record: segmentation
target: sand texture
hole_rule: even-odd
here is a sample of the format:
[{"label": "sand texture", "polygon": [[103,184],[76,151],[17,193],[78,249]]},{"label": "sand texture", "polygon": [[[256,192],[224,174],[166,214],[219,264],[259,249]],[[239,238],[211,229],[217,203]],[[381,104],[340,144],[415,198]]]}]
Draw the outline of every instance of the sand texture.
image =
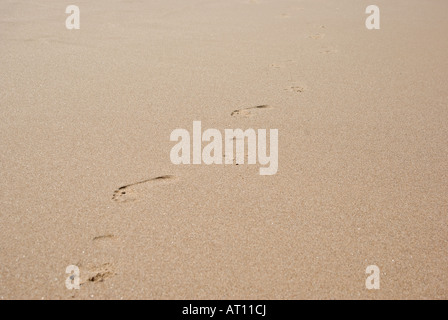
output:
[{"label": "sand texture", "polygon": [[[448,0],[361,1],[357,0],[78,0],[2,0],[0,10],[0,299],[448,299]],[[279,166],[277,175],[260,176],[258,165],[172,165],[170,133],[177,128],[192,130],[193,121],[201,121],[203,128],[279,129]],[[381,30],[367,30],[365,8],[372,3],[381,8]],[[65,8],[74,3],[81,9],[81,29],[67,30]],[[367,290],[365,270],[371,264],[381,269],[381,290]],[[81,290],[68,290],[65,284],[69,264],[81,268]]]}]

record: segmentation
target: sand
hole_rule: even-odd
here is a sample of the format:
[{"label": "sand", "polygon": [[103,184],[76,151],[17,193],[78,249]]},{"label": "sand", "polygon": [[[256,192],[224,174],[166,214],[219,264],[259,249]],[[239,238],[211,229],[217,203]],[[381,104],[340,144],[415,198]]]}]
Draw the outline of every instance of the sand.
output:
[{"label": "sand", "polygon": [[[0,206],[0,299],[448,299],[448,161],[448,39],[447,0],[360,1],[356,0],[187,0],[126,1],[6,0],[0,2]],[[176,127],[191,130],[193,121],[202,121],[203,128],[279,129],[279,167],[276,176],[259,176],[257,165],[172,165],[170,134]],[[66,7],[74,3],[81,8],[81,30],[65,29]],[[365,8],[372,3],[381,8],[381,30],[367,30]],[[366,290],[366,269],[371,264],[381,268],[380,290]],[[68,290],[65,285],[68,265],[81,268],[81,290]],[[247,116],[235,117],[232,112],[261,105],[271,106]],[[116,196],[117,189],[130,185],[125,198]]]}]

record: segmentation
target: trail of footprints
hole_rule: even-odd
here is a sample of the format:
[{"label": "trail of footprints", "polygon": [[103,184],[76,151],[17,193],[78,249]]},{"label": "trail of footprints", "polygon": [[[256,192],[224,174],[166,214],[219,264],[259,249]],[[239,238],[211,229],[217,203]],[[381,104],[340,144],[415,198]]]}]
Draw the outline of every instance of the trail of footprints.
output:
[{"label": "trail of footprints", "polygon": [[[176,177],[171,175],[164,175],[130,184],[121,187],[114,191],[112,198],[112,201],[120,203],[124,203],[137,200],[141,196],[143,197],[145,193],[149,192],[148,187],[155,185],[170,182],[176,180]],[[90,283],[96,284],[101,283],[117,275],[114,264],[112,263],[104,263],[99,265],[87,266],[82,268],[80,285],[86,285]],[[99,243],[116,240],[117,238],[112,232],[93,237],[92,243]],[[77,265],[81,268],[81,263]]]},{"label": "trail of footprints", "polygon": [[[111,201],[118,203],[126,203],[135,201],[149,192],[151,187],[172,182],[178,178],[171,175],[164,175],[122,186],[113,192]],[[89,283],[101,283],[116,275],[115,266],[111,263],[106,263],[86,268],[86,275],[81,281],[81,285]],[[259,105],[251,107],[238,109],[231,112],[230,116],[236,118],[249,118],[257,115],[258,113],[274,109],[271,105]],[[115,234],[105,234],[93,237],[92,242],[97,243],[105,241],[110,241],[116,239]],[[284,89],[284,91],[301,94],[306,91],[306,86],[295,84]],[[274,63],[269,66],[274,69],[281,69],[286,68],[288,64],[295,63],[293,60],[289,60],[285,63]],[[308,37],[314,40],[324,39],[325,34],[321,33],[316,33]],[[338,52],[332,48],[325,48],[319,52],[327,54]],[[233,161],[235,165],[239,165],[234,157]],[[245,155],[244,162],[247,162],[247,155]],[[285,13],[283,17],[289,17]],[[325,26],[321,26],[321,29],[325,29]]]}]

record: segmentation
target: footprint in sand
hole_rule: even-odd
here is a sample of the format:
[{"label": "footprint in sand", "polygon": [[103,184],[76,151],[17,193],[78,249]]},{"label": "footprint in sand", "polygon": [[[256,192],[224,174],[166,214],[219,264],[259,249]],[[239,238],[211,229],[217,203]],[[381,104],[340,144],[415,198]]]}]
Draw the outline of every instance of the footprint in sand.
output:
[{"label": "footprint in sand", "polygon": [[291,86],[287,88],[284,89],[284,91],[287,91],[295,93],[302,93],[306,90],[305,89],[303,86],[298,86],[294,85],[296,86]]},{"label": "footprint in sand", "polygon": [[[238,161],[237,156],[233,155],[235,156],[231,157],[233,165],[239,166],[241,164],[246,164],[250,162],[248,162],[249,158],[248,154],[244,154],[244,158],[243,161]],[[227,158],[228,158],[226,154],[223,154],[223,163],[226,163]]]},{"label": "footprint in sand", "polygon": [[107,234],[103,235],[97,236],[92,239],[93,242],[101,242],[103,241],[116,239],[115,235],[111,234]]},{"label": "footprint in sand", "polygon": [[233,117],[241,117],[246,118],[251,117],[257,112],[263,109],[274,109],[270,106],[266,105],[260,105],[258,106],[247,108],[235,110],[231,113],[232,118]]},{"label": "footprint in sand", "polygon": [[103,282],[108,279],[111,278],[116,275],[115,269],[112,263],[106,263],[104,264],[86,268],[86,270],[82,270],[81,275],[81,280],[79,284],[84,285],[88,283],[98,283]]},{"label": "footprint in sand", "polygon": [[[229,156],[224,152],[222,156],[223,160],[223,163],[226,163],[227,158],[231,158],[232,163],[237,166],[241,164],[248,163],[248,160],[249,156],[245,151],[244,157],[244,161],[237,162],[237,156],[235,155]],[[241,139],[241,138],[232,137],[234,138],[228,140],[228,141],[234,143],[232,144],[236,145],[237,141],[244,141],[245,143],[245,138]]]},{"label": "footprint in sand", "polygon": [[138,182],[123,186],[118,189],[114,191],[112,198],[113,201],[122,203],[127,202],[135,201],[141,196],[148,191],[146,188],[151,185],[155,184],[159,184],[171,182],[177,179],[175,176],[169,175],[164,175],[166,176],[161,176]]}]

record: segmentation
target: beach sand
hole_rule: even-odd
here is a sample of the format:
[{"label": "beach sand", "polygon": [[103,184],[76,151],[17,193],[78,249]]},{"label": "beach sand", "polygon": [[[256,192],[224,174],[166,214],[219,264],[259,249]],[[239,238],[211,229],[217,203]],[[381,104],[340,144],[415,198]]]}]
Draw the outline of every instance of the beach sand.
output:
[{"label": "beach sand", "polygon": [[[448,38],[447,1],[435,0],[360,1],[354,0],[189,0],[125,1],[7,0],[0,2],[0,192],[0,299],[448,299],[448,107]],[[203,128],[279,129],[279,166],[277,175],[260,176],[258,165],[172,165],[170,133],[179,127],[192,131],[193,121],[201,121]],[[80,30],[65,29],[65,8],[73,3],[81,8]],[[381,9],[381,30],[367,30],[365,8],[372,3]],[[65,285],[68,265],[80,267],[82,289],[69,291]],[[366,290],[366,268],[371,265],[379,266],[381,290]],[[268,104],[266,109],[252,109],[251,116],[232,117],[233,110]],[[125,198],[116,199],[115,193],[120,187],[146,181],[129,187]]]}]

